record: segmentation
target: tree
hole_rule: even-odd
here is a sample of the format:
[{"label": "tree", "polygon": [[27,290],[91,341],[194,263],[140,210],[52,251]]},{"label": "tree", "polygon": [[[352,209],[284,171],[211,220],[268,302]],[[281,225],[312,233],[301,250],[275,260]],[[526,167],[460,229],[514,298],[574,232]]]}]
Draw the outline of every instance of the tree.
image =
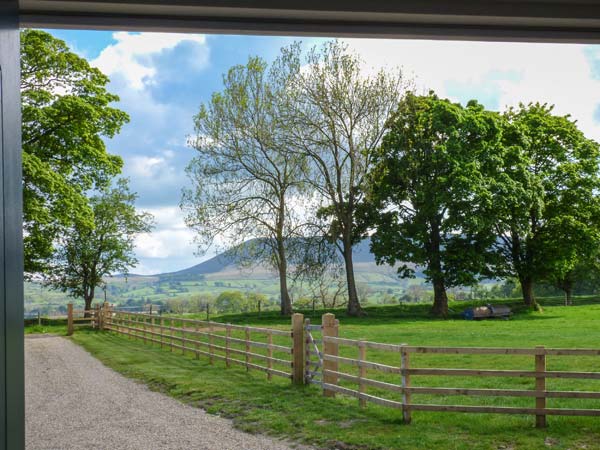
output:
[{"label": "tree", "polygon": [[253,292],[247,292],[245,296],[248,307],[251,310],[255,310],[260,313],[263,308],[268,305],[268,300],[267,296],[261,293]]},{"label": "tree", "polygon": [[316,271],[309,279],[308,290],[313,301],[319,301],[324,309],[332,309],[343,306],[347,301],[346,290],[347,286],[343,276],[343,272],[338,264],[324,266],[324,270]]},{"label": "tree", "polygon": [[[545,281],[564,292],[566,306],[573,304],[573,291],[577,282],[597,278],[600,273],[600,223],[597,216],[599,210],[596,198],[591,198],[583,205],[568,205],[575,214],[564,216],[558,212],[558,216],[549,221],[540,234],[541,247],[551,249],[551,257],[542,258],[541,263],[542,281]],[[585,214],[592,212],[591,216]]]},{"label": "tree", "polygon": [[98,70],[91,67],[86,60],[71,52],[65,43],[42,31],[26,30],[21,32],[21,73],[24,219],[25,269],[27,273],[43,272],[52,256],[56,239],[63,228],[92,226],[91,211],[85,192],[107,186],[112,178],[121,171],[122,158],[107,153],[102,137],[112,138],[128,120],[128,114],[109,106],[119,98],[105,90],[109,79]]},{"label": "tree", "polygon": [[465,107],[437,97],[433,92],[423,97],[408,93],[388,122],[388,132],[374,157],[374,165],[369,177],[369,196],[365,199],[368,225],[374,229],[371,247],[378,263],[399,264],[398,273],[401,278],[414,277],[415,265],[425,267],[424,276],[432,283],[434,291],[433,315],[447,316],[448,309],[447,287],[474,284],[479,274],[486,272],[485,250],[490,244],[489,237],[480,226],[486,217],[472,214],[474,205],[482,196],[483,167],[492,162],[500,141],[500,128],[496,114],[487,111],[473,100]]},{"label": "tree", "polygon": [[292,307],[288,287],[289,253],[294,251],[294,237],[299,235],[302,221],[299,217],[302,163],[303,157],[287,148],[287,126],[280,112],[288,66],[285,58],[280,58],[269,71],[265,62],[259,58],[250,58],[247,64],[232,67],[224,78],[223,92],[213,94],[209,105],[203,105],[195,120],[197,138],[191,143],[198,153],[186,170],[194,188],[184,191],[182,207],[186,212],[186,223],[197,232],[198,243],[202,251],[211,246],[217,237],[226,240],[237,262],[264,263],[274,268],[279,276],[281,308],[281,315],[291,315]]},{"label": "tree", "polygon": [[356,209],[362,198],[362,187],[374,152],[380,143],[385,131],[385,122],[403,94],[405,84],[400,71],[381,71],[374,75],[367,75],[362,69],[362,63],[358,56],[349,52],[347,46],[337,41],[329,41],[320,48],[315,47],[307,55],[304,62],[299,47],[292,47],[284,51],[288,58],[295,61],[298,69],[286,93],[287,106],[285,110],[287,123],[291,132],[290,145],[308,158],[306,180],[321,203],[318,218],[322,220],[322,233],[335,243],[344,259],[348,297],[347,311],[350,316],[362,315],[355,281],[352,248],[363,237],[355,225]]},{"label": "tree", "polygon": [[137,195],[129,191],[126,179],[119,179],[114,187],[105,188],[97,195],[91,197],[89,201],[92,211],[92,227],[78,222],[63,231],[58,241],[56,254],[52,262],[47,284],[72,296],[83,298],[85,303],[85,309],[89,310],[95,295],[95,289],[103,284],[104,277],[117,273],[127,274],[129,268],[137,263],[134,253],[134,240],[137,234],[150,231],[152,227],[152,217],[147,213],[138,213],[134,205]]},{"label": "tree", "polygon": [[533,103],[509,109],[505,114],[502,159],[488,179],[492,199],[485,214],[493,218],[493,228],[497,238],[493,249],[500,258],[495,268],[497,273],[518,278],[521,287],[524,303],[530,307],[536,306],[534,294],[534,282],[560,278],[576,266],[584,248],[594,241],[598,228],[598,201],[596,197],[600,187],[598,172],[600,150],[597,143],[585,137],[569,116],[558,116],[553,114],[553,107],[545,104]]},{"label": "tree", "polygon": [[195,295],[194,295],[189,298],[188,303],[190,308],[190,312],[196,313],[200,313],[211,307],[208,305],[214,304],[215,299],[213,295],[209,293],[200,293]]},{"label": "tree", "polygon": [[231,291],[224,291],[218,295],[215,301],[215,306],[219,312],[224,313],[232,313],[247,312],[249,307],[247,299],[242,292],[230,290]]}]

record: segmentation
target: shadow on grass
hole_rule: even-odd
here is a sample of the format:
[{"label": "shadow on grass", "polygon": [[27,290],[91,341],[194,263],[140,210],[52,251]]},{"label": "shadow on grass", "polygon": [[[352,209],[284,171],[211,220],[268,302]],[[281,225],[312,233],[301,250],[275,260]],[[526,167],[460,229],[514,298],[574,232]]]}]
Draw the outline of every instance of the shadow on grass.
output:
[{"label": "shadow on grass", "polygon": [[[540,312],[525,306],[520,298],[510,298],[506,299],[492,299],[468,301],[456,301],[449,304],[449,315],[447,319],[431,316],[431,304],[425,303],[407,303],[396,305],[372,306],[364,308],[366,315],[358,318],[348,316],[344,308],[331,309],[297,310],[314,323],[320,323],[322,314],[332,313],[347,324],[382,324],[408,320],[428,321],[463,320],[462,313],[468,308],[492,304],[509,306],[513,312],[512,319],[523,320],[543,320],[555,317],[547,312]],[[255,312],[214,316],[211,320],[236,324],[258,324],[266,326],[280,326],[290,324],[290,317],[281,316],[276,310],[259,313]],[[562,297],[545,297],[537,299],[542,308],[564,306],[564,301]],[[595,305],[600,305],[600,298],[596,296],[584,296],[576,298],[573,307]],[[185,316],[205,320],[205,316],[201,314]]]}]

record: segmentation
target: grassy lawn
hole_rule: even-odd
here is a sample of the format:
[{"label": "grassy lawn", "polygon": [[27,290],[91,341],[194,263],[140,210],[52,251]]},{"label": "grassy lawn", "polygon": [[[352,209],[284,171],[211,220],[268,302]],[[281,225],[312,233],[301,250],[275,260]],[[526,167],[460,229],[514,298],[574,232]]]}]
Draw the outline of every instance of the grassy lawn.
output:
[{"label": "grassy lawn", "polygon": [[66,335],[67,331],[67,319],[50,319],[44,318],[39,325],[37,319],[26,320],[24,329],[26,334],[53,334]]},{"label": "grassy lawn", "polygon": [[[198,360],[115,334],[81,330],[72,338],[110,367],[169,395],[217,414],[232,418],[238,427],[246,431],[266,433],[325,448],[356,449],[461,449],[465,448],[482,449],[587,449],[600,448],[600,419],[594,418],[549,416],[547,430],[535,430],[533,416],[414,412],[412,425],[403,425],[400,411],[371,404],[365,409],[359,409],[356,399],[339,397],[335,399],[324,398],[317,387],[296,388],[284,379],[266,380],[264,374],[234,366],[224,371],[224,363],[217,361],[212,367],[203,356]],[[431,320],[423,306],[385,307],[369,309],[367,318],[357,319],[346,318],[340,313],[340,336],[382,342],[417,345],[529,347],[542,344],[548,347],[600,347],[600,305],[588,298],[587,305],[571,307],[546,306],[543,313],[520,312],[510,321]],[[533,370],[533,357],[473,355],[414,355],[410,364],[415,367],[443,367],[516,369]],[[532,379],[439,377],[413,377],[413,385],[435,386],[530,389],[533,385]],[[413,402],[522,406],[534,406],[531,398],[458,397],[413,396]],[[548,370],[600,371],[600,358],[548,356]],[[271,313],[260,316],[227,316],[219,319],[227,322],[288,328],[290,322]],[[548,380],[547,389],[600,390],[600,380]],[[600,408],[600,400],[547,399],[550,407]],[[398,354],[369,350],[369,360],[397,365]],[[393,375],[370,373],[372,377],[397,383]],[[341,348],[341,355],[356,356],[356,348]],[[383,394],[372,388],[368,393]],[[394,399],[393,394],[386,393],[385,397]]]},{"label": "grassy lawn", "polygon": [[[72,338],[110,367],[125,375],[139,380],[160,391],[213,413],[232,418],[238,427],[246,431],[266,433],[325,448],[355,449],[434,449],[548,449],[587,449],[600,448],[600,419],[594,418],[549,416],[549,429],[539,431],[533,427],[534,417],[484,414],[414,412],[412,425],[403,425],[400,411],[369,404],[366,409],[359,409],[356,399],[339,397],[335,399],[323,398],[317,386],[293,388],[288,380],[276,378],[267,382],[263,373],[236,367],[224,370],[224,363],[217,361],[212,367],[203,356],[198,360],[115,334],[81,330]],[[594,299],[585,299],[586,305],[567,307],[553,305],[557,301],[548,301],[543,312],[518,312],[512,320],[471,322],[458,319],[434,320],[427,317],[425,305],[371,308],[366,319],[345,318],[340,311],[340,336],[373,341],[417,345],[530,347],[543,344],[549,347],[600,347],[600,305]],[[413,367],[509,368],[529,370],[533,369],[533,356],[415,355],[411,361]],[[434,386],[530,389],[534,381],[527,379],[460,377],[423,377],[413,377],[413,385]],[[533,406],[533,399],[420,396],[413,396],[413,402],[515,406]],[[600,371],[600,358],[578,357],[548,357],[548,370]],[[273,313],[260,316],[226,316],[216,319],[225,322],[289,329],[289,319],[282,319]],[[547,389],[600,390],[600,381],[548,380]],[[600,401],[594,400],[548,399],[549,407],[600,408]],[[398,355],[369,350],[369,360],[398,366]],[[341,356],[356,356],[356,348],[341,348]],[[377,374],[375,378],[397,383],[393,375]],[[373,388],[369,393],[382,394]]]}]

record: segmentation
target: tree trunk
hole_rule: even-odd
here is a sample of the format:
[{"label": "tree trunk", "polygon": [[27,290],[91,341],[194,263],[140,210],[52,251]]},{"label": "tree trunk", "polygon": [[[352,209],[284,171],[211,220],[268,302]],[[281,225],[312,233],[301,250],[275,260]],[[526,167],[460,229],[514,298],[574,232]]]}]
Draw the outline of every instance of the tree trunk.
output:
[{"label": "tree trunk", "polygon": [[434,290],[434,301],[432,309],[432,314],[436,316],[446,318],[448,315],[448,300],[446,290],[444,274],[442,269],[441,254],[441,248],[440,225],[437,220],[432,220],[431,225],[429,248],[429,259],[430,257],[429,267],[432,278],[432,282]]},{"label": "tree trunk", "polygon": [[437,279],[433,281],[434,295],[434,300],[432,310],[432,314],[439,317],[444,317],[444,318],[448,316],[448,300],[446,291],[443,279]]},{"label": "tree trunk", "polygon": [[292,313],[292,306],[287,284],[287,262],[285,248],[283,240],[278,240],[277,247],[278,245],[278,266],[280,286],[280,312],[282,316],[290,316]]},{"label": "tree trunk", "polygon": [[92,302],[94,298],[94,293],[92,290],[89,294],[84,296],[85,307],[84,308],[84,317],[86,318],[91,317],[91,309]]},{"label": "tree trunk", "polygon": [[349,239],[344,239],[343,245],[344,251],[344,258],[346,274],[348,297],[347,314],[350,316],[356,317],[364,315],[358,296],[353,267],[352,245]]},{"label": "tree trunk", "polygon": [[572,294],[573,290],[572,285],[573,283],[568,280],[563,280],[563,282],[561,288],[564,291],[565,295],[565,306],[569,306],[573,304],[572,298]]},{"label": "tree trunk", "polygon": [[522,290],[523,300],[526,306],[533,309],[536,305],[533,289],[534,286],[532,277],[525,276],[523,277],[519,277],[520,284]]}]

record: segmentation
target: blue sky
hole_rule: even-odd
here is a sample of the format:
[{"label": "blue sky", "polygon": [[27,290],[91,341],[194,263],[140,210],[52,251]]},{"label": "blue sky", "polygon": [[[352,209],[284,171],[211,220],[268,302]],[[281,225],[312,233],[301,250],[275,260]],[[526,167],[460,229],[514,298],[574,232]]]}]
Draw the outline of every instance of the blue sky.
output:
[{"label": "blue sky", "polygon": [[[72,49],[89,60],[111,78],[110,90],[121,97],[119,107],[130,114],[131,121],[116,138],[107,141],[108,151],[121,155],[125,162],[124,175],[130,178],[132,187],[139,195],[137,206],[154,214],[157,225],[155,231],[137,238],[136,252],[140,263],[132,272],[148,274],[177,270],[197,263],[206,258],[196,257],[192,232],[186,228],[178,206],[182,189],[187,183],[184,170],[194,153],[186,144],[186,139],[193,131],[193,118],[202,103],[210,99],[211,93],[220,89],[222,76],[232,65],[243,63],[251,56],[258,55],[270,61],[276,57],[281,47],[293,42],[295,38],[211,35],[142,33],[61,30],[50,32],[68,43]],[[422,92],[433,88],[439,95],[463,102],[475,98],[491,109],[500,110],[520,102],[538,101],[555,104],[557,113],[573,115],[589,137],[600,140],[600,46],[357,39],[345,40],[363,59],[365,73],[383,67],[401,67],[406,77],[414,80],[415,88]],[[301,38],[305,46],[312,46],[320,40]]]}]

